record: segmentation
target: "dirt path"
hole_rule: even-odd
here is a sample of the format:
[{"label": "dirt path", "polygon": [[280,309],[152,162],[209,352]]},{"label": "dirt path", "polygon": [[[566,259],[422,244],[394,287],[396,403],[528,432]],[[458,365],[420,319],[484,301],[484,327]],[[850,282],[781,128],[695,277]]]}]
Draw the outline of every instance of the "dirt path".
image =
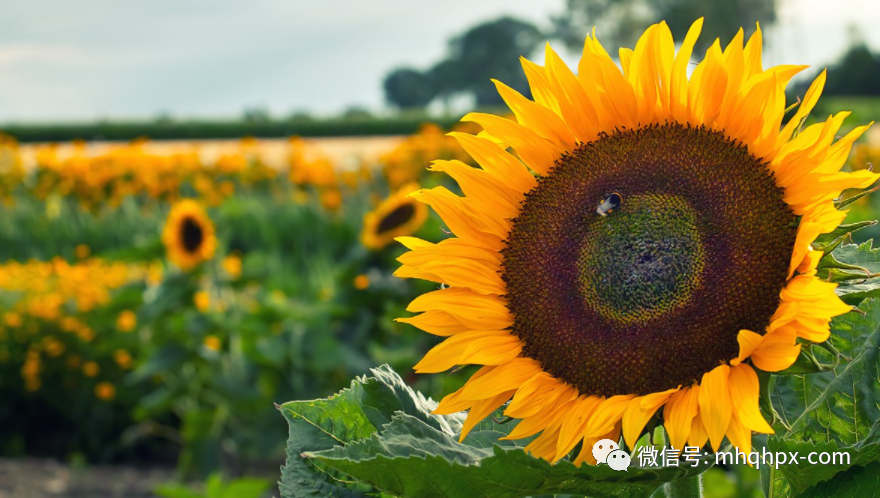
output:
[{"label": "dirt path", "polygon": [[0,459],[0,498],[146,498],[156,496],[151,492],[156,486],[173,480],[173,468],[137,468],[129,466],[91,466],[80,469],[73,469],[54,460],[24,459]]}]

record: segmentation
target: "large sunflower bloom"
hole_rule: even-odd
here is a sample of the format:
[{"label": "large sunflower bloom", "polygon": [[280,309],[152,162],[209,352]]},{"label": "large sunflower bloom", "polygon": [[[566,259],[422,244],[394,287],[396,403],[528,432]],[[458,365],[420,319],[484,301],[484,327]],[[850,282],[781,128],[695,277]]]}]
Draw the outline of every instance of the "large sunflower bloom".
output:
[{"label": "large sunflower bloom", "polygon": [[800,130],[823,89],[825,72],[817,77],[785,126],[785,85],[806,66],[783,65],[763,70],[761,29],[744,44],[742,29],[724,50],[716,40],[688,79],[687,68],[703,21],[693,24],[677,53],[666,23],[650,26],[633,50],[621,48],[619,68],[594,36],[587,37],[576,75],[548,45],[544,67],[522,59],[534,101],[495,81],[515,120],[476,112],[463,118],[483,127],[481,135],[452,134],[482,168],[455,161],[434,161],[432,169],[448,173],[460,184],[464,198],[442,187],[420,190],[412,195],[438,212],[455,236],[436,244],[409,237],[398,239],[411,250],[401,257],[399,275],[443,283],[442,288],[416,298],[407,310],[422,314],[400,320],[447,339],[431,350],[415,368],[420,373],[440,372],[460,364],[483,365],[462,388],[442,399],[437,414],[469,410],[462,438],[481,420],[506,403],[504,414],[521,420],[507,438],[516,439],[540,434],[525,448],[532,454],[555,462],[582,444],[574,462],[591,461],[594,441],[621,438],[632,448],[652,418],[661,419],[673,448],[710,445],[716,452],[725,437],[742,451],[750,452],[752,432],[773,433],[759,408],[758,370],[774,372],[788,368],[798,358],[801,341],[821,342],[828,339],[830,318],[852,310],[835,295],[835,285],[815,277],[819,254],[810,247],[818,235],[835,229],[846,215],[833,204],[845,189],[867,187],[879,177],[870,171],[840,172],[854,142],[868,127],[859,126],[835,142],[846,111]]},{"label": "large sunflower bloom", "polygon": [[189,199],[184,199],[174,204],[169,212],[163,232],[162,237],[169,259],[181,269],[186,270],[192,269],[199,264],[212,258],[216,249],[216,239],[214,225],[201,205],[196,201]]},{"label": "large sunflower bloom", "polygon": [[403,186],[380,203],[375,209],[364,216],[361,240],[364,246],[371,249],[380,249],[388,245],[397,237],[411,235],[424,224],[428,216],[428,211],[425,205],[412,198],[408,195],[419,188],[415,182]]}]

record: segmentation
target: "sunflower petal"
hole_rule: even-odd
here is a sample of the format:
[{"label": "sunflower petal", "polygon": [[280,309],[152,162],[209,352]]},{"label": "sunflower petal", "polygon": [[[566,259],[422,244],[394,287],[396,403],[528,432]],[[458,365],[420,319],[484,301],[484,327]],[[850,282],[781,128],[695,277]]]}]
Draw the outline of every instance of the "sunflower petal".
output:
[{"label": "sunflower petal", "polygon": [[748,364],[740,364],[730,369],[730,394],[735,418],[746,427],[753,431],[768,434],[774,434],[773,430],[760,413],[759,404],[760,387],[757,375]]},{"label": "sunflower petal", "polygon": [[732,409],[729,386],[729,375],[730,367],[726,365],[721,365],[703,375],[699,395],[700,416],[710,440],[713,451],[717,451],[720,446],[730,422]]}]

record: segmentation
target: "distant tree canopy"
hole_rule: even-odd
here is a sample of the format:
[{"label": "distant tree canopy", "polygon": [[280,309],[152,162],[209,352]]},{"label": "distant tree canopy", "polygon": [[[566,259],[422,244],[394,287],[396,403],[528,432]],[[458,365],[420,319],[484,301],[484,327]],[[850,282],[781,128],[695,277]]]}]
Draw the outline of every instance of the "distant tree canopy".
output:
[{"label": "distant tree canopy", "polygon": [[394,106],[400,109],[423,108],[433,100],[435,92],[426,76],[417,70],[409,68],[399,68],[387,75],[383,83],[386,100]]},{"label": "distant tree canopy", "polygon": [[871,51],[864,41],[859,40],[851,44],[847,51],[839,61],[828,68],[827,79],[823,94],[830,95],[855,95],[866,96],[871,95],[875,96],[880,95],[880,54]]},{"label": "distant tree canopy", "polygon": [[681,40],[692,23],[700,17],[705,17],[702,33],[697,45],[697,50],[705,50],[718,37],[725,45],[741,27],[748,33],[754,31],[756,22],[760,22],[763,27],[773,25],[777,20],[776,12],[778,0],[566,0],[566,9],[562,14],[553,18],[556,35],[571,49],[582,49],[585,35],[596,25],[599,39],[613,55],[618,47],[634,47],[638,38],[648,25],[665,20],[669,26],[676,40]]},{"label": "distant tree canopy", "polygon": [[519,62],[519,57],[531,55],[544,38],[539,29],[530,23],[508,17],[504,17],[474,27],[449,42],[448,56],[424,72],[406,68],[396,69],[386,76],[383,84],[386,100],[397,108],[421,108],[438,98],[446,102],[457,95],[472,95],[479,106],[495,105],[503,103],[490,79],[495,78],[522,92],[527,92],[528,85]]}]

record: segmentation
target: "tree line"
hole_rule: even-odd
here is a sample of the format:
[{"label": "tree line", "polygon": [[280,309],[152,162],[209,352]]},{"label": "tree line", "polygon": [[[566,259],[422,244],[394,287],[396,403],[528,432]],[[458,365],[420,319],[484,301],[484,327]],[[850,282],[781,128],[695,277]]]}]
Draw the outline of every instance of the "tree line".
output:
[{"label": "tree line", "polygon": [[[528,85],[519,62],[519,57],[533,55],[547,39],[560,40],[568,49],[577,50],[582,47],[584,36],[595,26],[601,26],[600,38],[606,47],[633,46],[646,26],[665,19],[676,39],[681,40],[695,18],[704,17],[703,34],[695,50],[704,50],[717,38],[729,41],[742,26],[747,29],[746,36],[750,35],[758,21],[764,30],[777,23],[778,0],[566,0],[564,11],[550,18],[551,28],[545,31],[526,21],[509,17],[504,17],[472,27],[449,41],[446,56],[427,68],[401,67],[393,70],[384,78],[383,85],[386,102],[399,109],[422,109],[434,102],[441,102],[448,107],[451,100],[461,96],[473,98],[477,106],[486,107],[504,104],[490,80],[494,77],[528,96]],[[828,68],[827,95],[880,95],[880,54],[873,52],[860,37],[853,37],[849,47],[839,60]]]}]

